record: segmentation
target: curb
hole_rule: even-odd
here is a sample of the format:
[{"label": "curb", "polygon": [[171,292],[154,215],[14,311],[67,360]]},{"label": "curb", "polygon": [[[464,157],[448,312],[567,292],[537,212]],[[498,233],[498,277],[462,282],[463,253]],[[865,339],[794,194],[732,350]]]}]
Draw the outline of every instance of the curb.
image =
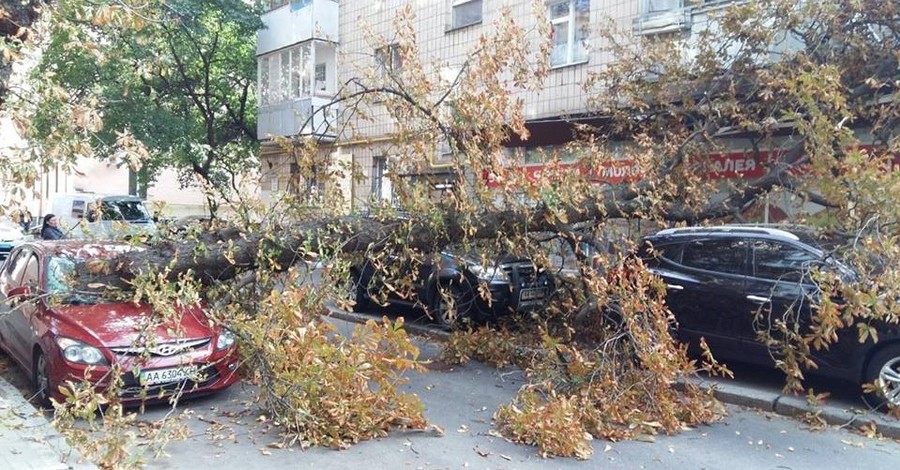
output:
[{"label": "curb", "polygon": [[[403,327],[407,331],[425,339],[445,341],[449,338],[450,332],[437,329],[415,322],[404,322]],[[346,321],[363,324],[369,320],[379,320],[381,317],[373,317],[372,315],[345,311],[338,308],[332,305],[328,305],[331,317]]]},{"label": "curb", "polygon": [[869,410],[855,407],[851,404],[827,402],[817,405],[812,404],[802,396],[790,395],[718,377],[705,377],[692,380],[692,382],[704,389],[711,389],[716,399],[724,403],[756,409],[796,419],[819,418],[829,425],[860,430],[865,427],[869,430],[873,426],[880,435],[887,438],[900,439],[900,421],[876,410]]},{"label": "curb", "polygon": [[817,416],[822,419],[828,424],[840,427],[851,427],[858,430],[864,427],[871,428],[873,426],[878,433],[887,438],[900,439],[900,421],[880,412],[853,408],[843,408],[837,405],[831,404],[820,406],[812,406],[803,398],[798,396],[782,395],[774,403],[774,411],[778,414],[793,417],[801,417],[811,415]]}]

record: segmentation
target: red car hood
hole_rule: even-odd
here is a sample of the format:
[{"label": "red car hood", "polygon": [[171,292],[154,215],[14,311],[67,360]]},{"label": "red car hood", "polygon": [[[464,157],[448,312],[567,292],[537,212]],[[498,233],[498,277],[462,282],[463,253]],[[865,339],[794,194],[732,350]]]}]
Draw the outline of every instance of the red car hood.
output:
[{"label": "red car hood", "polygon": [[[132,346],[141,335],[157,342],[185,339],[212,338],[213,332],[209,322],[199,308],[181,309],[176,317],[166,322],[162,322],[161,317],[152,313],[152,308],[146,304],[122,303],[109,303],[92,305],[61,305],[53,307],[53,315],[58,323],[59,334],[77,339],[85,333],[103,346],[109,347]],[[163,323],[159,325],[151,326],[155,323]]]}]

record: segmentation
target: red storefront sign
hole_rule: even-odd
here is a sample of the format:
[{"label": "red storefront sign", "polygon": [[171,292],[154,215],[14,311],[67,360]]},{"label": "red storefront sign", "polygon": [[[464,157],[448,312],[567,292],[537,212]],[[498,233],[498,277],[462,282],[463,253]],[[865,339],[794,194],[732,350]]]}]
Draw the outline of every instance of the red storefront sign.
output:
[{"label": "red storefront sign", "polygon": [[769,159],[769,152],[761,152],[757,154],[742,152],[731,152],[733,153],[710,154],[700,157],[691,157],[689,165],[697,175],[707,179],[724,179],[757,178],[765,174]]},{"label": "red storefront sign", "polygon": [[[764,176],[773,161],[782,154],[780,149],[774,152],[764,151],[757,152],[740,151],[693,156],[688,158],[688,168],[697,176],[708,180],[731,179],[752,179]],[[528,165],[519,168],[529,182],[536,183],[546,179],[563,181],[567,172],[575,172],[582,177],[587,176],[591,182],[599,184],[622,184],[640,180],[643,176],[642,168],[633,160],[627,159],[606,161],[598,168],[591,170],[580,164],[574,163],[559,163]],[[501,183],[486,172],[482,175],[489,187],[498,187]],[[870,145],[860,145],[855,149],[869,153],[874,152]],[[900,155],[894,155],[895,165],[900,165]],[[803,168],[793,168],[791,174],[803,172]]]},{"label": "red storefront sign", "polygon": [[[637,181],[643,178],[643,170],[634,160],[626,159],[606,161],[597,168],[591,169],[576,163],[560,163],[529,165],[520,168],[529,182],[535,183],[549,178],[563,182],[567,173],[574,172],[583,177],[588,177],[590,181],[599,184],[622,184]],[[739,152],[724,154],[711,154],[700,160],[695,160],[691,162],[692,171],[699,173],[703,177],[713,179],[746,178],[754,178],[764,175],[766,165],[761,162],[767,160],[768,154],[763,152],[758,159],[751,154]],[[483,176],[489,187],[496,187],[500,185],[499,181],[486,171]]]}]

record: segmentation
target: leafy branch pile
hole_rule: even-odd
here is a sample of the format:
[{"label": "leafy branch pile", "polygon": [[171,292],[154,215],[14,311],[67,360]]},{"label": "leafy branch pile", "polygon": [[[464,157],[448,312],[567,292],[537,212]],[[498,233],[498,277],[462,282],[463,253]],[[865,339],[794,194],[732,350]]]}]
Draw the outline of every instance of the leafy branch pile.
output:
[{"label": "leafy branch pile", "polygon": [[372,320],[355,327],[351,337],[342,336],[327,319],[327,314],[316,300],[315,288],[309,286],[302,286],[273,292],[258,301],[255,312],[237,312],[231,323],[241,338],[247,378],[259,384],[261,391],[260,398],[281,427],[286,440],[291,443],[299,442],[302,446],[319,445],[342,447],[364,440],[385,435],[390,430],[400,428],[423,429],[426,425],[420,400],[414,395],[399,391],[398,387],[407,381],[401,373],[421,368],[416,347],[411,342],[403,328],[403,318],[393,321],[384,318],[381,323]]},{"label": "leafy branch pile", "polygon": [[[447,343],[443,358],[464,361],[472,357],[502,366],[512,362],[522,366],[531,382],[520,389],[512,403],[501,407],[494,415],[495,424],[503,434],[513,440],[537,446],[541,454],[588,458],[592,452],[591,440],[595,437],[614,441],[664,433],[675,433],[687,426],[709,423],[721,417],[723,411],[709,390],[704,390],[685,380],[699,371],[696,362],[688,358],[686,348],[677,344],[670,335],[673,320],[663,301],[665,291],[659,280],[646,272],[639,261],[629,260],[610,273],[608,279],[597,284],[603,290],[595,293],[597,297],[616,300],[579,321],[578,327],[567,337],[547,334],[548,328],[521,332],[518,337],[509,333],[496,333],[488,329],[456,334]],[[729,374],[708,355],[704,370]],[[536,343],[530,354],[522,355],[521,344]],[[507,346],[493,347],[491,339],[499,336],[498,344]]]}]

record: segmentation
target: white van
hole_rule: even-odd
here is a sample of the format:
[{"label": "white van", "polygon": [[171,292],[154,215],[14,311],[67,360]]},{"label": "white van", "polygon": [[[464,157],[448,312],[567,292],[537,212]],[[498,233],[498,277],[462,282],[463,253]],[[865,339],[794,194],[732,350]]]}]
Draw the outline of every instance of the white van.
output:
[{"label": "white van", "polygon": [[100,195],[92,193],[77,193],[75,194],[58,194],[54,196],[51,205],[51,212],[58,217],[60,226],[68,238],[117,238],[143,234],[151,235],[156,233],[156,224],[140,197],[128,195]]}]

